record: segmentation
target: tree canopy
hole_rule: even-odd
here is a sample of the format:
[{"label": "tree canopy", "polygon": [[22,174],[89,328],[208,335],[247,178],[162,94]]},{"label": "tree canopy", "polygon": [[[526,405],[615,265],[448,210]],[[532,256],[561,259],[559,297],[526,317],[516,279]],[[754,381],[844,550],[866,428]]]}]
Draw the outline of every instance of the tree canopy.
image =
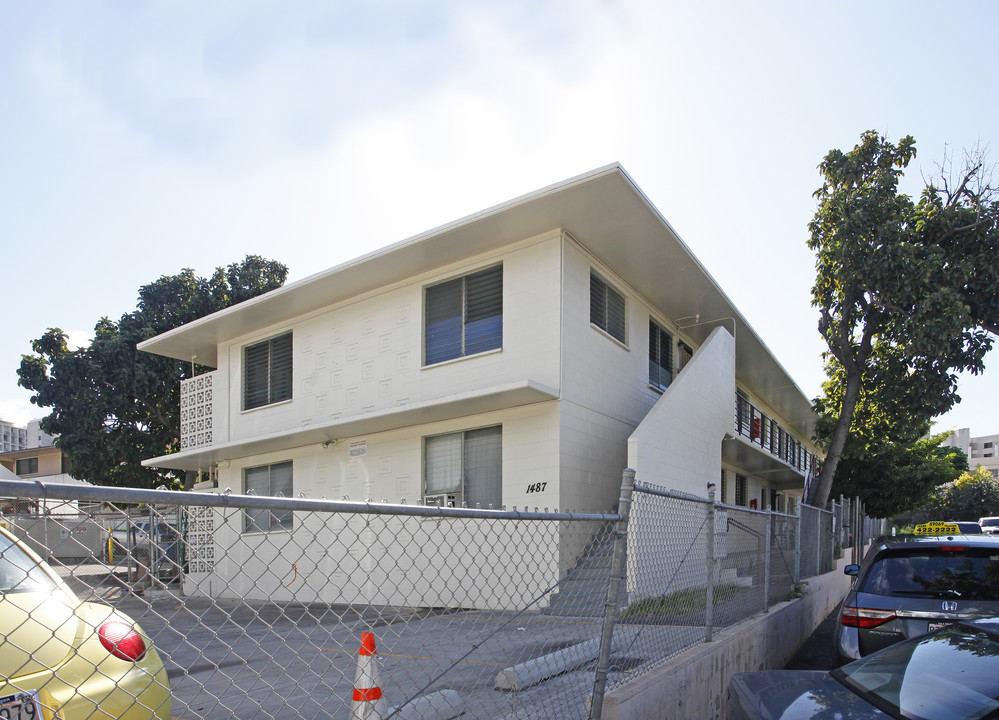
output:
[{"label": "tree canopy", "polygon": [[179,450],[180,411],[179,382],[206,368],[136,350],[138,342],[284,285],[288,270],[282,263],[249,255],[241,262],[217,268],[210,278],[197,277],[190,268],[139,288],[137,309],[115,321],[105,317],[97,321],[92,342],[85,348],[69,349],[65,332],[55,327],[31,343],[33,354],[24,354],[18,371],[20,385],[34,392],[31,403],[52,410],[41,422],[42,430],[56,436],[56,444],[66,455],[71,476],[97,484],[141,488],[178,485],[183,479],[171,473],[142,467],[141,460]]},{"label": "tree canopy", "polygon": [[999,479],[995,478],[988,469],[980,465],[973,471],[965,471],[954,481],[937,488],[925,504],[924,509],[930,513],[934,520],[964,520],[975,521],[982,517],[999,514]]},{"label": "tree canopy", "polygon": [[859,432],[868,461],[876,462],[886,449],[919,448],[915,440],[929,428],[929,420],[949,410],[960,399],[956,392],[957,372],[966,371],[976,374],[984,370],[983,359],[999,332],[999,204],[981,153],[967,154],[963,169],[954,176],[951,161],[945,158],[938,179],[926,184],[917,202],[899,191],[899,181],[916,152],[914,139],[907,136],[896,144],[870,130],[851,152],[830,151],[819,166],[824,182],[815,194],[819,205],[810,226],[809,247],[816,252],[817,277],[813,289],[813,304],[820,310],[819,329],[827,344],[827,381],[815,407],[827,421],[819,424],[818,440],[827,446],[826,459],[808,500],[820,506],[828,501],[852,429]]}]

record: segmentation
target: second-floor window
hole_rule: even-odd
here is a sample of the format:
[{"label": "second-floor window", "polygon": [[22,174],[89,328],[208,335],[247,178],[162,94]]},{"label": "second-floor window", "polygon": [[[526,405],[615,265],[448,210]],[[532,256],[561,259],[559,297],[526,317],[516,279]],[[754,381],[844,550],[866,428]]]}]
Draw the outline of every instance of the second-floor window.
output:
[{"label": "second-floor window", "polygon": [[649,383],[655,387],[666,389],[670,384],[672,377],[672,357],[673,337],[663,328],[650,317],[649,328]]},{"label": "second-floor window", "polygon": [[591,271],[590,280],[590,322],[603,330],[621,342],[625,343],[625,302],[624,297],[601,278]]},{"label": "second-floor window", "polygon": [[502,266],[498,265],[469,275],[426,288],[425,364],[429,365],[500,348],[502,344],[503,299],[502,288],[503,281]]},{"label": "second-floor window", "polygon": [[244,348],[243,409],[247,410],[291,399],[292,395],[292,332]]}]

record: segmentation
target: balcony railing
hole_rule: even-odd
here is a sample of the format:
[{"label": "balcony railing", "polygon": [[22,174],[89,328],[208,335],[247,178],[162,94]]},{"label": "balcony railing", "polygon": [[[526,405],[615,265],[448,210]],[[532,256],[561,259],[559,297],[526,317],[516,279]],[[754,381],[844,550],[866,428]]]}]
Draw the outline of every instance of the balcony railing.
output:
[{"label": "balcony railing", "polygon": [[736,434],[747,439],[772,455],[782,460],[805,475],[816,470],[816,456],[805,449],[803,444],[777,423],[775,419],[769,417],[756,407],[743,395],[737,393],[735,411],[735,428]]}]

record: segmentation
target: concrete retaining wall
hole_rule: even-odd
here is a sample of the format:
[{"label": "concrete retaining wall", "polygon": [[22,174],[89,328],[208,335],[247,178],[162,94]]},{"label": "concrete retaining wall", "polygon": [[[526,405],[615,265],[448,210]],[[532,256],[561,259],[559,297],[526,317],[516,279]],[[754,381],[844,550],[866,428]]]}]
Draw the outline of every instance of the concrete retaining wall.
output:
[{"label": "concrete retaining wall", "polygon": [[843,574],[843,567],[851,561],[848,556],[838,562],[834,571],[807,580],[807,593],[805,597],[775,606],[767,613],[762,613],[715,634],[712,642],[696,646],[660,666],[607,693],[602,713],[603,720],[700,720],[724,718],[726,692],[730,678],[738,672],[779,669],[787,664],[801,645],[821,622],[838,604],[849,589],[851,578]]}]

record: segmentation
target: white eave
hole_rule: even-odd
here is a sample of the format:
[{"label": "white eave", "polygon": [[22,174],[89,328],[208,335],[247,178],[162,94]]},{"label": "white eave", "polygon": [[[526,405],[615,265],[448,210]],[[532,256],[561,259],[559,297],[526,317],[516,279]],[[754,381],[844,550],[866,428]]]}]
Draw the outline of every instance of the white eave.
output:
[{"label": "white eave", "polygon": [[485,210],[311,276],[154,337],[137,345],[140,350],[217,368],[218,346],[244,335],[332,306],[351,298],[461,260],[502,248],[507,244],[556,229],[565,230],[645,298],[673,319],[699,317],[700,324],[683,330],[698,344],[719,324],[735,330],[737,379],[788,421],[795,432],[810,438],[815,418],[807,398],[692,253],[621,166],[615,163]]}]

